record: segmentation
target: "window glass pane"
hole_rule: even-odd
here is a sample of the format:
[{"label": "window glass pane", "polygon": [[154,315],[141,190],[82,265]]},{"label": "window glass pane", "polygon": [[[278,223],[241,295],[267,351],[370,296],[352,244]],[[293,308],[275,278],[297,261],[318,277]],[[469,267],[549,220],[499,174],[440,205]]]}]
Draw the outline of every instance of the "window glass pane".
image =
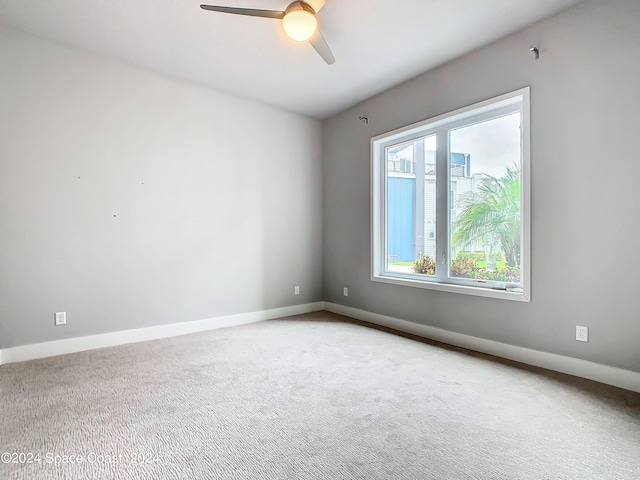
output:
[{"label": "window glass pane", "polygon": [[520,243],[522,220],[520,200],[521,158],[520,127],[520,111],[512,114],[449,131],[450,207],[450,276],[460,278],[501,281],[513,283],[520,283]]},{"label": "window glass pane", "polygon": [[415,186],[416,182],[414,152],[414,141],[386,148],[386,237],[387,252],[386,259],[386,271],[412,273],[411,267],[414,260],[415,216]]},{"label": "window glass pane", "polygon": [[411,274],[434,275],[435,239],[436,198],[435,171],[436,145],[435,136],[429,136],[405,143],[385,148],[386,176],[386,249],[385,270],[389,272]]}]

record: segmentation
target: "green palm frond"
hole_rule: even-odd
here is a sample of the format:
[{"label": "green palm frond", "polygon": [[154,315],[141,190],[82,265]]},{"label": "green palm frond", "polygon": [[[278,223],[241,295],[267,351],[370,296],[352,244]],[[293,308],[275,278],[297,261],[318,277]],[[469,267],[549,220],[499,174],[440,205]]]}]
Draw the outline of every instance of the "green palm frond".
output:
[{"label": "green palm frond", "polygon": [[460,249],[466,248],[473,244],[498,242],[504,252],[508,264],[514,267],[517,262],[516,258],[520,243],[520,170],[508,168],[505,176],[499,178],[491,176],[484,178],[476,192],[472,192],[461,197],[461,201],[464,206],[462,212],[458,215],[452,240],[455,246]]}]

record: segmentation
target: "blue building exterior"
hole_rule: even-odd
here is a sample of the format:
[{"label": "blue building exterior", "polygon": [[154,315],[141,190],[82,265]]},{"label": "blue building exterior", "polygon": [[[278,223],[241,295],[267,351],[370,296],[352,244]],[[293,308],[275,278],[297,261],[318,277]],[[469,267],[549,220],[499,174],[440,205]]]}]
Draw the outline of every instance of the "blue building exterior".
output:
[{"label": "blue building exterior", "polygon": [[388,261],[414,261],[415,239],[415,177],[387,177],[387,217],[388,227],[387,250],[389,257]]}]

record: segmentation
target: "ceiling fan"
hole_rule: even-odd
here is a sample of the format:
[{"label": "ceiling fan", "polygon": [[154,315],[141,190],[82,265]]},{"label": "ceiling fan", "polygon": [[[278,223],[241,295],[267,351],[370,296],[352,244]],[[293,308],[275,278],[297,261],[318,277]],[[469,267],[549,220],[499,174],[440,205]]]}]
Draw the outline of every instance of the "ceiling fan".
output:
[{"label": "ceiling fan", "polygon": [[212,11],[233,14],[277,19],[282,20],[283,27],[286,34],[292,39],[299,42],[308,41],[321,57],[325,60],[327,64],[332,64],[336,61],[327,43],[321,34],[318,25],[317,13],[325,4],[327,0],[305,0],[303,1],[294,1],[283,11],[253,9],[206,5],[200,5],[202,9]]}]

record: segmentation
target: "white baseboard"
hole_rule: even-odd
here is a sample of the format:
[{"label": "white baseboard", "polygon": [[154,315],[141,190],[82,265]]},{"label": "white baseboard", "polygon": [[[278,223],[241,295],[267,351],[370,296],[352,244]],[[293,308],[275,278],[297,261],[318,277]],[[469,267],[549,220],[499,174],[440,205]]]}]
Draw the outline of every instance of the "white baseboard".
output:
[{"label": "white baseboard", "polygon": [[423,325],[342,305],[326,302],[316,302],[300,305],[200,320],[184,322],[60,340],[7,348],[0,351],[0,365],[107,347],[158,339],[257,322],[277,318],[324,310],[444,343],[588,379],[637,392],[640,392],[640,372],[631,371],[570,357],[520,347],[453,332],[435,327]]},{"label": "white baseboard", "polygon": [[261,311],[252,312],[214,318],[163,325],[60,340],[7,348],[0,351],[0,365],[36,359],[106,347],[159,339],[221,328],[246,324],[277,318],[323,310],[324,302],[312,303]]},{"label": "white baseboard", "polygon": [[325,309],[331,312],[437,341],[448,344],[547,369],[607,384],[640,393],[640,372],[632,371],[604,365],[580,359],[520,347],[453,332],[435,327],[423,325],[399,319],[333,303],[325,302]]}]

